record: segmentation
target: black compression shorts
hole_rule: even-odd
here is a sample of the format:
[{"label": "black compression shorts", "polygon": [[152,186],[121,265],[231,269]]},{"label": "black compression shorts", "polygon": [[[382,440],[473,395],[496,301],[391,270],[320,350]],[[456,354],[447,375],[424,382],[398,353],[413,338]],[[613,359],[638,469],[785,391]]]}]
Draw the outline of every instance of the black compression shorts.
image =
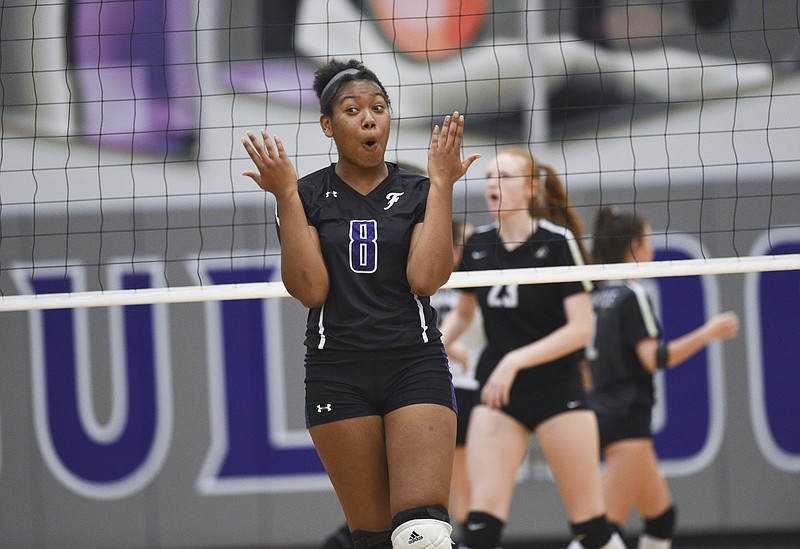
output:
[{"label": "black compression shorts", "polygon": [[588,409],[588,404],[581,377],[576,368],[576,374],[557,384],[549,385],[545,387],[527,388],[523,391],[512,388],[509,404],[503,407],[502,411],[514,418],[531,431],[535,431],[539,424],[552,417],[565,412]]},{"label": "black compression shorts", "polygon": [[363,351],[309,350],[306,355],[306,387],[305,410],[307,427],[345,419],[374,415],[384,415],[396,409],[413,404],[428,403],[438,404],[457,410],[453,386],[445,352],[441,345],[417,345],[412,347]]},{"label": "black compression shorts", "polygon": [[603,448],[615,442],[623,440],[643,438],[652,439],[651,424],[652,411],[651,408],[641,407],[634,407],[622,415],[614,415],[601,413],[597,413],[600,436],[600,446]]},{"label": "black compression shorts", "polygon": [[472,410],[479,402],[480,394],[478,390],[472,389],[455,388],[455,396],[458,409],[457,432],[456,444],[460,446],[465,444],[467,432],[469,417]]}]

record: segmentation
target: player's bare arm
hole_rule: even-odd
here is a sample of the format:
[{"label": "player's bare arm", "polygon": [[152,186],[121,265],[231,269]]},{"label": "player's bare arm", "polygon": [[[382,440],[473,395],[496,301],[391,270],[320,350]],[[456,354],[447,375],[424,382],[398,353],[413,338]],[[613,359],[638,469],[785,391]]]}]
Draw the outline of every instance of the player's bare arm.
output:
[{"label": "player's bare arm", "polygon": [[280,219],[281,243],[281,270],[283,282],[290,294],[309,308],[321,306],[326,300],[329,287],[329,279],[327,269],[323,259],[316,230],[308,225],[304,209],[297,190],[297,177],[295,169],[284,148],[280,138],[276,135],[273,142],[265,130],[261,130],[261,139],[251,132],[247,132],[247,138],[242,140],[245,149],[258,170],[244,171],[243,175],[254,180],[259,187],[275,196]]},{"label": "player's bare arm", "polygon": [[[703,325],[671,341],[666,344],[667,356],[666,368],[676,367],[690,358],[712,342],[718,340],[727,340],[737,336],[739,328],[739,319],[737,314],[730,311],[716,315]],[[647,338],[637,343],[636,353],[645,369],[652,373],[658,370],[656,355],[661,343],[657,338]]]},{"label": "player's bare arm", "polygon": [[452,271],[452,230],[451,232],[453,187],[458,180],[465,175],[469,167],[481,155],[473,154],[462,161],[461,150],[464,128],[464,116],[455,111],[452,115],[445,116],[441,130],[437,124],[434,128],[428,158],[428,171],[431,184],[427,201],[425,221],[415,228],[410,247],[407,275],[412,291],[418,295],[431,295],[447,281]]}]

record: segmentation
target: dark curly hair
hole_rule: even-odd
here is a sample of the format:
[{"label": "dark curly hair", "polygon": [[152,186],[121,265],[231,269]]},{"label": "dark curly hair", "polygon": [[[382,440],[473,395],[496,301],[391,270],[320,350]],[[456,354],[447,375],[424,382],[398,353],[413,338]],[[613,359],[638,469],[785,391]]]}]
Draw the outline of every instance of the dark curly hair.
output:
[{"label": "dark curly hair", "polygon": [[[378,77],[360,61],[356,59],[350,59],[345,62],[334,59],[329,60],[326,64],[320,67],[315,73],[313,88],[320,102],[320,113],[331,116],[333,103],[345,83],[356,80],[368,80],[375,83],[380,89],[385,98],[387,105],[391,106],[388,94]],[[326,86],[337,75],[346,69],[354,69],[358,72],[344,75],[335,81],[329,90],[325,90]]]}]

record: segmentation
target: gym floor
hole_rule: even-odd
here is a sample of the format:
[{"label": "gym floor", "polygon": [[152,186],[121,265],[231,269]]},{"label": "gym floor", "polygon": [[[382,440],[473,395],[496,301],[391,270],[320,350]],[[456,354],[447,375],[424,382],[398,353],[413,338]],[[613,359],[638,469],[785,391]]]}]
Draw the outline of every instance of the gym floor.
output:
[{"label": "gym floor", "polygon": [[[795,532],[777,533],[765,533],[729,534],[722,536],[694,535],[690,536],[682,535],[676,538],[672,545],[672,549],[719,549],[723,548],[730,549],[800,549],[800,531]],[[504,549],[565,549],[565,543],[561,541],[554,542],[534,541],[530,542],[517,542],[504,544]],[[636,538],[629,538],[625,540],[628,548],[636,549]]]},{"label": "gym floor", "polygon": [[[681,535],[673,541],[672,549],[800,549],[800,530],[794,532],[772,533],[755,533],[727,534],[722,536],[700,535]],[[566,549],[566,543],[562,540],[555,540],[551,541],[518,541],[508,542],[503,545],[503,549]],[[637,540],[632,537],[625,539],[626,545],[629,549],[636,549]],[[320,549],[317,547],[307,547],[303,549]]]}]

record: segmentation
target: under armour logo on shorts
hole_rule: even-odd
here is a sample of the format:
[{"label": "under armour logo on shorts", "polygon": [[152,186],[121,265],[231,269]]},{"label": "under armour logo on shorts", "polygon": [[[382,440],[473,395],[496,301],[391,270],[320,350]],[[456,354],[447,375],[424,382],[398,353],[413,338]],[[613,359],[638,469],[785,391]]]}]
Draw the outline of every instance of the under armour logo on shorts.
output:
[{"label": "under armour logo on shorts", "polygon": [[329,403],[325,405],[317,405],[317,409],[318,413],[322,413],[323,411],[330,412],[332,411],[332,405]]}]

